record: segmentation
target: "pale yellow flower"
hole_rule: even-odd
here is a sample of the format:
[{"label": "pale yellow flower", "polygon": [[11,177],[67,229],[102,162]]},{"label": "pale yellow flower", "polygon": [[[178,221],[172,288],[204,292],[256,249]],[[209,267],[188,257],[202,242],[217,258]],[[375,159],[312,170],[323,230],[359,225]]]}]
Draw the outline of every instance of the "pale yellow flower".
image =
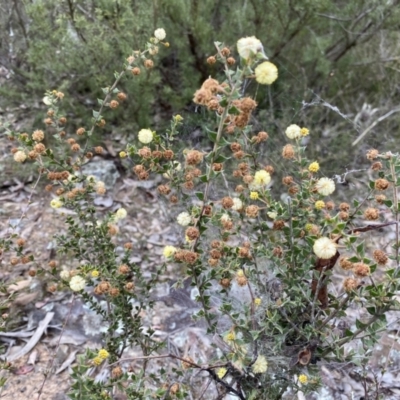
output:
[{"label": "pale yellow flower", "polygon": [[127,211],[123,208],[119,208],[114,215],[114,221],[118,221],[122,219],[126,218],[127,214]]},{"label": "pale yellow flower", "polygon": [[76,291],[80,291],[84,289],[86,285],[86,282],[84,278],[78,275],[71,277],[70,284],[69,283],[71,290]]},{"label": "pale yellow flower", "polygon": [[238,198],[233,198],[233,206],[231,208],[232,210],[239,211],[243,208],[243,204],[241,200]]},{"label": "pale yellow flower", "polygon": [[309,165],[308,170],[313,173],[319,172],[317,171],[320,169],[319,164],[318,162],[314,162]]},{"label": "pale yellow flower", "polygon": [[221,222],[225,223],[231,221],[231,219],[229,215],[225,213],[225,214],[222,215],[220,219],[221,221]]},{"label": "pale yellow flower", "polygon": [[169,258],[173,256],[177,250],[174,246],[169,246],[169,245],[164,247],[163,254],[165,258]]},{"label": "pale yellow flower", "polygon": [[265,357],[266,356],[260,355],[257,358],[257,359],[253,365],[252,364],[252,369],[253,373],[257,374],[260,373],[264,373],[266,372],[268,367],[268,363]]},{"label": "pale yellow flower", "polygon": [[285,132],[286,136],[290,139],[297,139],[301,137],[301,129],[298,125],[294,124],[292,124],[287,128]]},{"label": "pale yellow flower", "polygon": [[223,368],[219,368],[217,372],[217,375],[219,379],[221,379],[226,375],[227,371],[227,369],[222,367]]},{"label": "pale yellow flower", "polygon": [[183,212],[178,215],[177,220],[178,224],[179,224],[182,226],[186,226],[190,224],[192,220],[192,219],[191,215],[187,212]]},{"label": "pale yellow flower", "polygon": [[336,253],[337,249],[337,244],[327,237],[321,237],[314,242],[313,249],[314,252],[319,258],[324,259],[329,259],[333,257]]},{"label": "pale yellow flower", "polygon": [[262,301],[262,299],[260,298],[255,298],[254,300],[254,304],[257,306],[261,305]]},{"label": "pale yellow flower", "polygon": [[335,188],[335,184],[333,180],[328,178],[323,177],[318,180],[315,186],[318,193],[323,195],[324,196],[328,196],[334,192]]},{"label": "pale yellow flower", "polygon": [[253,36],[251,37],[247,37],[239,39],[237,43],[237,49],[239,54],[241,58],[247,60],[251,57],[254,56],[259,52],[264,53],[263,47],[261,41],[256,38]]},{"label": "pale yellow flower", "polygon": [[120,158],[126,158],[127,157],[127,153],[125,151],[121,151],[119,154]]},{"label": "pale yellow flower", "polygon": [[47,96],[44,96],[42,100],[45,105],[49,106],[51,105],[53,101],[52,101],[51,97]]},{"label": "pale yellow flower", "polygon": [[253,185],[258,186],[264,186],[268,185],[271,181],[271,176],[267,171],[263,170],[260,170],[256,172],[254,176]]},{"label": "pale yellow flower", "polygon": [[146,144],[150,143],[153,139],[153,132],[149,129],[141,129],[138,134],[138,138],[141,143]]},{"label": "pale yellow flower", "polygon": [[164,40],[166,37],[166,33],[164,29],[163,28],[159,28],[154,31],[154,37],[160,41]]},{"label": "pale yellow flower", "polygon": [[21,163],[25,161],[27,157],[27,156],[24,151],[18,150],[20,151],[15,152],[13,157],[15,161]]},{"label": "pale yellow flower", "polygon": [[59,198],[54,198],[56,199],[51,200],[50,205],[51,207],[56,209],[62,207],[63,203]]},{"label": "pale yellow flower", "polygon": [[324,208],[325,206],[325,202],[320,200],[318,201],[316,201],[314,205],[317,210],[320,210]]},{"label": "pale yellow flower", "polygon": [[225,339],[226,342],[231,342],[235,340],[236,338],[235,332],[231,331],[230,332],[226,334],[224,339]]},{"label": "pale yellow flower", "polygon": [[258,83],[265,85],[271,85],[278,77],[278,70],[276,66],[272,63],[268,61],[267,61],[258,65],[255,69],[255,78]]},{"label": "pale yellow flower", "polygon": [[60,278],[64,280],[69,280],[70,278],[70,272],[67,270],[63,269],[60,273]]}]

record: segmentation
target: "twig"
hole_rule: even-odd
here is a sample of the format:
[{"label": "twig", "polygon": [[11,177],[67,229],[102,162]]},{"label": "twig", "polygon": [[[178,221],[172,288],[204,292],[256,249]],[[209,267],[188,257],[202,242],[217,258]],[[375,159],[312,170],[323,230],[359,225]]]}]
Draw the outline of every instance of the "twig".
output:
[{"label": "twig", "polygon": [[366,129],[361,134],[352,144],[352,146],[354,146],[371,130],[379,123],[383,121],[383,120],[387,118],[391,115],[397,112],[400,112],[400,108],[399,108],[392,110],[387,113],[376,120]]}]

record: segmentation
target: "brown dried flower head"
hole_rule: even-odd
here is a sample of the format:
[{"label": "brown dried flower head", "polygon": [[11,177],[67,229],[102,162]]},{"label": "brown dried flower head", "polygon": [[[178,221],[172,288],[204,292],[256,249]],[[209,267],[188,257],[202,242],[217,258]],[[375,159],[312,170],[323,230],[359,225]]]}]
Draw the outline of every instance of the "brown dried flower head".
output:
[{"label": "brown dried flower head", "polygon": [[287,177],[283,177],[282,182],[283,184],[288,186],[292,184],[294,181],[292,176],[285,176]]},{"label": "brown dried flower head", "polygon": [[259,207],[256,205],[251,205],[247,207],[246,206],[245,212],[247,217],[252,218],[256,218],[258,215],[259,211]]},{"label": "brown dried flower head", "polygon": [[203,88],[202,88],[198,90],[197,90],[194,95],[193,102],[197,104],[203,105],[207,105],[209,101],[213,98],[213,95],[211,91]]},{"label": "brown dried flower head", "polygon": [[242,185],[237,185],[235,188],[235,192],[240,193],[242,193],[245,189],[246,188]]},{"label": "brown dried flower head", "polygon": [[353,263],[349,261],[350,260],[346,257],[342,257],[341,259],[340,257],[339,263],[340,267],[345,270],[351,270],[353,267]]},{"label": "brown dried flower head", "polygon": [[196,227],[190,227],[186,230],[185,234],[191,241],[196,239],[200,236],[199,231]]},{"label": "brown dried flower head", "polygon": [[375,149],[371,149],[367,152],[366,156],[368,160],[373,160],[377,158],[379,154],[379,151]]},{"label": "brown dried flower head", "polygon": [[225,197],[221,200],[222,206],[225,209],[230,209],[232,207],[234,203],[232,198],[230,197]]},{"label": "brown dried flower head", "polygon": [[163,152],[163,156],[165,158],[163,159],[170,160],[174,158],[174,152],[171,150],[166,150]]},{"label": "brown dried flower head", "polygon": [[158,192],[163,195],[167,195],[170,194],[171,190],[169,186],[167,185],[159,185],[157,188]]},{"label": "brown dried flower head", "polygon": [[285,222],[282,220],[275,220],[273,224],[273,230],[279,230],[283,229],[284,225],[285,227]]},{"label": "brown dried flower head", "polygon": [[219,283],[222,287],[226,289],[230,287],[231,283],[231,280],[228,278],[222,278],[219,282]]},{"label": "brown dried flower head", "polygon": [[129,273],[130,271],[129,267],[125,264],[118,266],[118,272],[121,274],[125,275]]},{"label": "brown dried flower head", "polygon": [[275,170],[273,166],[269,165],[268,165],[264,167],[264,170],[268,172],[271,176],[275,171]]},{"label": "brown dried flower head", "polygon": [[144,66],[148,69],[153,68],[154,64],[154,63],[151,59],[148,59],[144,60]]},{"label": "brown dried flower head", "polygon": [[222,170],[223,168],[223,164],[221,163],[213,163],[212,167],[215,172],[218,172]]},{"label": "brown dried flower head", "polygon": [[387,179],[377,179],[375,182],[375,189],[382,191],[387,189],[389,186],[389,181],[385,180]]},{"label": "brown dried flower head", "polygon": [[206,59],[208,60],[206,60],[209,65],[212,65],[216,63],[216,57],[212,56],[211,56]]},{"label": "brown dried flower head", "polygon": [[111,100],[109,104],[109,106],[111,109],[115,109],[119,106],[119,102],[116,100]]},{"label": "brown dried flower head", "polygon": [[117,98],[121,101],[125,101],[127,99],[127,95],[123,92],[120,92],[117,94]]},{"label": "brown dried flower head", "polygon": [[343,282],[343,286],[346,292],[350,292],[357,289],[358,285],[358,281],[356,279],[352,278],[346,278]]},{"label": "brown dried flower head", "polygon": [[342,211],[347,211],[345,212],[349,211],[350,207],[351,206],[347,203],[344,202],[339,205],[339,209]]},{"label": "brown dried flower head", "polygon": [[41,143],[37,143],[34,147],[34,151],[39,154],[43,154],[46,150],[46,149],[45,145]]},{"label": "brown dried flower head", "polygon": [[364,215],[365,219],[372,221],[373,220],[377,220],[379,217],[379,210],[375,208],[370,207],[365,210]]},{"label": "brown dried flower head", "polygon": [[375,200],[376,200],[378,204],[383,204],[386,199],[386,196],[384,195],[377,195],[375,196]]},{"label": "brown dried flower head", "polygon": [[41,130],[35,130],[32,135],[32,139],[37,142],[41,142],[44,138],[44,132]]},{"label": "brown dried flower head", "polygon": [[364,263],[360,262],[361,263],[355,263],[353,267],[353,271],[356,276],[361,277],[365,277],[370,275],[370,267]]},{"label": "brown dried flower head", "polygon": [[373,257],[376,262],[381,265],[383,265],[387,264],[388,260],[388,256],[381,250],[375,250],[373,253]]},{"label": "brown dried flower head", "polygon": [[136,76],[140,74],[141,72],[140,68],[138,67],[133,67],[135,68],[131,69],[131,73]]},{"label": "brown dried flower head", "polygon": [[192,150],[188,152],[186,156],[186,161],[187,165],[196,165],[202,162],[203,160],[203,153],[199,151],[195,150]]},{"label": "brown dried flower head", "polygon": [[149,148],[146,146],[144,146],[144,147],[138,150],[138,155],[141,157],[145,159],[147,159],[151,158],[152,153],[150,148]]},{"label": "brown dried flower head", "polygon": [[117,366],[113,368],[111,372],[111,376],[113,379],[117,379],[123,375],[123,372],[121,367],[119,366]]},{"label": "brown dried flower head", "polygon": [[288,144],[283,147],[282,154],[283,158],[288,159],[293,159],[295,155],[294,149],[292,145],[290,144]]},{"label": "brown dried flower head", "polygon": [[348,212],[342,211],[339,212],[339,217],[342,221],[346,221],[348,220],[350,216]]},{"label": "brown dried flower head", "polygon": [[374,162],[371,167],[372,170],[374,171],[378,171],[382,169],[383,167],[382,163],[378,161],[376,162]]}]

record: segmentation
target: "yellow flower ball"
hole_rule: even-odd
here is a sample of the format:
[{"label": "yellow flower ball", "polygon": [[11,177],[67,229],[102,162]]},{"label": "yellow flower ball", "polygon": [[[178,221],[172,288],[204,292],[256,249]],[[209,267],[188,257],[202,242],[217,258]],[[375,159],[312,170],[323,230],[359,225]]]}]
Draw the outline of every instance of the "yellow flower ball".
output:
[{"label": "yellow flower ball", "polygon": [[121,151],[119,154],[120,158],[126,158],[127,157],[127,153],[125,151]]},{"label": "yellow flower ball", "polygon": [[259,193],[254,191],[252,192],[250,192],[250,199],[255,200],[257,200],[259,197]]},{"label": "yellow flower ball", "polygon": [[97,366],[99,366],[103,361],[103,359],[99,357],[95,357],[93,360],[93,364]]},{"label": "yellow flower ball", "polygon": [[321,209],[325,208],[325,202],[320,200],[318,201],[316,201],[314,206],[316,206],[314,207],[318,210],[322,210]]},{"label": "yellow flower ball", "polygon": [[310,172],[315,173],[319,171],[320,167],[318,162],[314,162],[309,165],[308,169]]},{"label": "yellow flower ball", "polygon": [[227,371],[227,369],[225,368],[219,368],[217,372],[217,375],[219,379],[221,379],[226,375]]},{"label": "yellow flower ball", "polygon": [[253,373],[257,374],[260,373],[264,373],[266,372],[268,367],[268,363],[265,357],[266,356],[260,355],[257,358],[257,359],[253,365],[252,368]]},{"label": "yellow flower ball", "polygon": [[306,384],[308,383],[308,377],[306,375],[302,374],[301,374],[298,379],[300,383],[305,385]]},{"label": "yellow flower ball", "polygon": [[109,357],[109,352],[107,350],[103,349],[100,349],[98,353],[98,357],[102,359],[103,360]]},{"label": "yellow flower ball", "polygon": [[59,198],[57,198],[53,199],[50,203],[50,206],[55,209],[62,207],[63,203],[62,202]]},{"label": "yellow flower ball", "polygon": [[164,251],[163,249],[163,254],[165,258],[169,258],[178,250],[173,246],[165,246]]},{"label": "yellow flower ball", "polygon": [[99,271],[95,270],[94,269],[91,273],[91,275],[93,278],[97,278],[99,275]]},{"label": "yellow flower ball", "polygon": [[255,298],[254,300],[254,304],[257,306],[261,305],[262,301],[261,298]]},{"label": "yellow flower ball", "polygon": [[302,137],[309,135],[309,131],[308,129],[303,127],[300,132]]},{"label": "yellow flower ball", "polygon": [[261,84],[266,85],[271,85],[278,77],[278,70],[276,66],[272,63],[268,61],[267,61],[258,65],[255,69],[255,73],[256,81]]}]

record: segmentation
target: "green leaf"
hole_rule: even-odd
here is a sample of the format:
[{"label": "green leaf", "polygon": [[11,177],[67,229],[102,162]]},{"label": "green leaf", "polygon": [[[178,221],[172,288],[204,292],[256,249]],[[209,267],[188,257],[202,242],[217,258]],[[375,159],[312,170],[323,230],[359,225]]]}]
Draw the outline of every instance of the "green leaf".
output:
[{"label": "green leaf", "polygon": [[360,320],[356,319],[356,325],[357,329],[365,329],[367,326],[367,324],[361,322]]},{"label": "green leaf", "polygon": [[195,194],[199,200],[203,201],[204,199],[204,193],[200,192],[196,192]]},{"label": "green leaf", "polygon": [[206,175],[202,175],[201,177],[200,175],[200,179],[203,183],[207,183],[208,180]]},{"label": "green leaf", "polygon": [[370,181],[369,184],[370,189],[374,190],[375,188],[375,182],[374,181]]},{"label": "green leaf", "polygon": [[387,207],[391,208],[393,204],[394,203],[390,200],[384,200],[383,202]]},{"label": "green leaf", "polygon": [[212,131],[208,131],[207,135],[210,140],[210,141],[214,143],[216,141],[217,137],[217,133]]},{"label": "green leaf", "polygon": [[99,104],[99,105],[103,105],[104,101],[103,100],[98,98],[97,100]]}]

